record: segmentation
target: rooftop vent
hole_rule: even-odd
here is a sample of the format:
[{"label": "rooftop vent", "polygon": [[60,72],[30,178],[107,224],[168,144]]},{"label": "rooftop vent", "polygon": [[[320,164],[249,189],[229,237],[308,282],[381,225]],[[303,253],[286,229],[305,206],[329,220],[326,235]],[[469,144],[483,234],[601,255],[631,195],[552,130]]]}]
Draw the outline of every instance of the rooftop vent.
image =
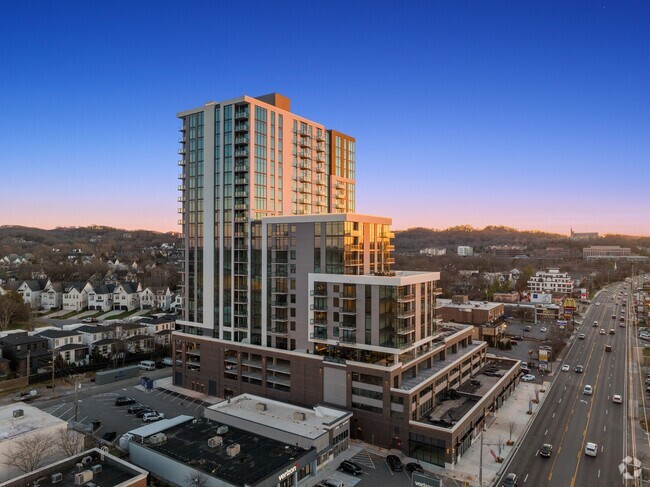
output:
[{"label": "rooftop vent", "polygon": [[51,475],[51,483],[54,484],[62,481],[63,480],[63,476],[62,473],[58,472]]},{"label": "rooftop vent", "polygon": [[166,435],[163,433],[159,433],[152,435],[149,439],[150,444],[155,445],[162,444],[165,440],[166,442]]},{"label": "rooftop vent", "polygon": [[22,409],[15,409],[17,410],[13,410],[13,417],[14,419],[23,417],[24,415],[24,410]]},{"label": "rooftop vent", "polygon": [[259,411],[266,411],[267,409],[267,405],[264,403],[257,403],[256,406],[256,410]]},{"label": "rooftop vent", "polygon": [[208,439],[208,446],[211,448],[220,447],[223,443],[223,438],[220,436],[215,436],[213,437]]},{"label": "rooftop vent", "polygon": [[305,413],[303,412],[302,412],[297,411],[293,412],[293,419],[297,421],[304,421],[306,417]]},{"label": "rooftop vent", "polygon": [[82,472],[76,473],[74,479],[74,484],[77,485],[82,485],[92,480],[93,478],[93,472],[90,470],[85,470]]},{"label": "rooftop vent", "polygon": [[96,475],[102,472],[102,465],[100,464],[96,464],[92,466],[91,469],[94,475]]},{"label": "rooftop vent", "polygon": [[91,463],[93,461],[92,457],[88,455],[88,456],[83,457],[81,463],[85,465]]},{"label": "rooftop vent", "polygon": [[233,444],[227,447],[226,452],[228,456],[232,458],[233,457],[240,453],[240,445],[236,443]]},{"label": "rooftop vent", "polygon": [[217,428],[217,434],[219,435],[223,435],[227,433],[228,431],[228,427],[227,425],[223,425]]}]

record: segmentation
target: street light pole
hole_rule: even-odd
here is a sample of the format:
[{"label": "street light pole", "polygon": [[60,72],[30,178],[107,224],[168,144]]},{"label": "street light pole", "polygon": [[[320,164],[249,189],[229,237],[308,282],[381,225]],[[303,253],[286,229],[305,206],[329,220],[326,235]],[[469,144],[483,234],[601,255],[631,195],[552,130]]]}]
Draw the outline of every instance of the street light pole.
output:
[{"label": "street light pole", "polygon": [[480,443],[479,476],[479,486],[482,487],[483,485],[482,468],[483,470],[483,453],[484,435],[484,431],[483,424],[481,424],[481,434]]}]

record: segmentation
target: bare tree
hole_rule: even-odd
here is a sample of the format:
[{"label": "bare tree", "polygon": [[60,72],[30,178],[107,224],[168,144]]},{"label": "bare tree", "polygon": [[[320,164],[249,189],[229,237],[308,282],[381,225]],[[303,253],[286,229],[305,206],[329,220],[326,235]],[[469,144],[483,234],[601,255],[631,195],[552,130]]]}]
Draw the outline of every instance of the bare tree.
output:
[{"label": "bare tree", "polygon": [[509,443],[512,444],[512,436],[514,432],[515,428],[516,425],[514,421],[510,421],[508,425],[509,433]]},{"label": "bare tree", "polygon": [[208,485],[208,480],[206,476],[201,472],[197,470],[194,470],[188,474],[185,480],[185,485],[188,487],[204,487]]},{"label": "bare tree", "polygon": [[61,429],[59,431],[56,439],[60,450],[64,453],[66,457],[72,456],[81,453],[84,448],[84,435],[73,430]]},{"label": "bare tree", "polygon": [[33,471],[47,464],[54,452],[54,446],[55,442],[52,435],[44,433],[36,433],[22,437],[13,441],[10,447],[3,454],[5,458],[4,464],[14,467],[25,473]]},{"label": "bare tree", "polygon": [[18,292],[10,291],[5,294],[0,296],[0,330],[6,330],[12,323],[29,319],[30,313],[29,307],[24,303],[22,298]]},{"label": "bare tree", "polygon": [[118,358],[122,358],[122,366],[124,365],[128,348],[127,337],[128,339],[128,333],[121,325],[113,325],[113,327],[107,334],[109,339],[113,340],[112,344],[114,368],[117,368],[117,364]]}]

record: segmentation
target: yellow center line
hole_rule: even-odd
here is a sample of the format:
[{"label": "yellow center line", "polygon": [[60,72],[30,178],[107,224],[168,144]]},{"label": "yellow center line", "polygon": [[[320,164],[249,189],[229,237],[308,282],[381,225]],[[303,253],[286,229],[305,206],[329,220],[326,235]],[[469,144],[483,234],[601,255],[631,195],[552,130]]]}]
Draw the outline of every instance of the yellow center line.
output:
[{"label": "yellow center line", "polygon": [[[560,442],[558,452],[561,451],[563,442],[566,434],[568,430],[568,425],[574,412],[575,408],[579,395],[580,388],[582,387],[582,383],[584,379],[584,374],[579,382],[578,387],[578,392],[575,396],[574,401],[571,408],[571,412],[565,424],[564,430]],[[547,477],[549,482],[552,478],[555,464],[559,455],[557,453],[553,458],[553,462],[552,462],[548,477]],[[590,362],[593,351],[598,340],[595,340],[589,353],[587,363],[584,367],[586,368]]]},{"label": "yellow center line", "polygon": [[605,353],[601,350],[601,359],[599,365],[596,379],[593,388],[592,393],[592,397],[587,417],[587,424],[583,433],[583,437],[581,447],[578,452],[577,456],[578,461],[571,481],[571,487],[575,485],[576,478],[583,454],[584,446],[585,448],[586,437],[590,422],[592,409],[595,402],[595,395],[599,377],[602,368],[602,364],[605,357]]}]

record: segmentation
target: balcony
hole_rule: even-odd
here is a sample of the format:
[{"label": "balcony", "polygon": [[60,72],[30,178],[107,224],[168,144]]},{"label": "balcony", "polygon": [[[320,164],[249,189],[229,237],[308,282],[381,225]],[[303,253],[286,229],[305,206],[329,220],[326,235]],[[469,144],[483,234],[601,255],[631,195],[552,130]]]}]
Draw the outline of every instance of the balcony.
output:
[{"label": "balcony", "polygon": [[311,193],[311,188],[309,185],[301,184],[303,185],[298,186],[297,190],[301,193],[307,193],[307,194]]},{"label": "balcony", "polygon": [[357,313],[356,309],[347,309],[343,308],[345,309],[340,310],[340,314],[347,315],[356,315]]},{"label": "balcony", "polygon": [[185,189],[184,185],[179,185],[178,188],[179,191],[185,191]]},{"label": "balcony", "polygon": [[271,288],[271,293],[278,294],[288,294],[288,287],[279,286],[281,287],[276,286]]},{"label": "balcony", "polygon": [[439,287],[437,288],[435,288],[433,292],[436,295],[442,295],[443,293],[443,289]]},{"label": "balcony", "polygon": [[307,137],[301,137],[299,141],[299,145],[302,147],[311,147],[311,142],[309,138]]},{"label": "balcony", "polygon": [[348,244],[350,245],[345,245],[344,250],[347,252],[363,251],[363,245],[361,244]]},{"label": "balcony", "polygon": [[319,153],[316,158],[316,161],[324,163],[325,161],[325,156],[321,153]]},{"label": "balcony", "polygon": [[310,333],[310,339],[321,340],[328,340],[328,334],[326,330],[324,331]]},{"label": "balcony", "polygon": [[286,326],[281,326],[277,327],[271,327],[268,331],[270,334],[283,336],[288,335],[288,330]]},{"label": "balcony", "polygon": [[179,161],[178,159],[178,166],[185,166],[185,162],[184,159],[180,159]]},{"label": "balcony", "polygon": [[326,297],[328,296],[327,287],[322,287],[324,288],[316,288],[310,291],[310,296],[322,297]]},{"label": "balcony", "polygon": [[234,221],[237,222],[242,223],[247,221],[248,220],[248,216],[246,215],[238,215],[234,217]]},{"label": "balcony", "polygon": [[284,301],[273,301],[271,304],[272,307],[279,308],[287,308],[288,306],[288,302]]},{"label": "balcony", "polygon": [[302,170],[303,169],[311,170],[311,163],[308,161],[302,161],[299,166]]},{"label": "balcony", "polygon": [[344,334],[338,338],[341,343],[356,343],[357,341],[356,337],[356,333],[353,333],[349,334]]},{"label": "balcony", "polygon": [[177,209],[177,213],[184,213],[184,208],[180,207],[182,208],[179,208]]},{"label": "balcony", "polygon": [[237,191],[236,189],[235,193],[235,197],[240,197],[247,198],[249,194],[248,191]]},{"label": "balcony", "polygon": [[235,164],[235,172],[247,172],[248,170],[248,165],[247,163],[239,162]]},{"label": "balcony", "polygon": [[323,163],[319,163],[317,164],[315,169],[317,173],[324,173],[325,171],[325,166]]},{"label": "balcony", "polygon": [[179,173],[177,178],[180,180],[184,180],[186,176],[185,175],[184,173]]},{"label": "balcony", "polygon": [[325,152],[325,144],[323,143],[318,143],[316,147],[316,150],[319,152]]},{"label": "balcony", "polygon": [[310,305],[310,310],[319,311],[327,311],[328,309],[328,308],[326,304],[314,304]]},{"label": "balcony", "polygon": [[248,157],[249,153],[248,149],[239,149],[234,152],[235,157]]},{"label": "balcony", "polygon": [[179,149],[178,150],[178,154],[182,155],[185,154],[186,151],[185,148],[181,148]]},{"label": "balcony", "polygon": [[181,203],[185,202],[185,196],[179,196],[177,200],[180,204]]},{"label": "balcony", "polygon": [[322,142],[325,141],[325,137],[324,133],[320,132],[322,133],[317,133],[315,137],[318,142]]},{"label": "balcony", "polygon": [[250,124],[246,123],[235,124],[235,131],[237,132],[241,132],[248,131],[249,129],[249,125]]},{"label": "balcony", "polygon": [[287,323],[288,321],[288,317],[283,315],[277,315],[273,314],[272,316],[271,314],[271,320],[274,322]]},{"label": "balcony", "polygon": [[410,318],[415,316],[415,311],[416,310],[412,309],[410,310],[406,310],[398,311],[396,315],[397,319],[405,319]]},{"label": "balcony", "polygon": [[311,158],[311,152],[309,151],[302,150],[298,152],[299,157],[306,158]]},{"label": "balcony", "polygon": [[186,127],[185,125],[181,125],[179,128],[179,131],[183,132],[186,131]]},{"label": "balcony", "polygon": [[415,300],[415,294],[409,294],[405,295],[398,295],[397,298],[397,302],[402,303],[410,302]]},{"label": "balcony", "polygon": [[305,129],[301,129],[297,132],[301,135],[305,137],[311,137],[311,133],[309,132]]},{"label": "balcony", "polygon": [[249,137],[247,136],[240,136],[235,138],[235,144],[240,145],[244,145],[248,144],[249,140]]},{"label": "balcony", "polygon": [[310,320],[310,324],[315,325],[320,325],[325,326],[329,323],[328,322],[327,318],[314,318]]},{"label": "balcony", "polygon": [[235,119],[247,119],[249,118],[249,114],[248,110],[237,110],[239,111],[235,111]]},{"label": "balcony", "polygon": [[242,184],[247,185],[248,183],[248,178],[246,177],[237,177],[234,179],[234,183],[237,185],[241,185]]},{"label": "balcony", "polygon": [[345,203],[340,201],[336,203],[335,207],[338,209],[345,209],[346,207]]},{"label": "balcony", "polygon": [[324,186],[325,184],[325,178],[319,177],[317,177],[312,183],[320,186]]},{"label": "balcony", "polygon": [[183,226],[185,223],[185,221],[183,220],[178,220],[178,224],[179,226]]}]

